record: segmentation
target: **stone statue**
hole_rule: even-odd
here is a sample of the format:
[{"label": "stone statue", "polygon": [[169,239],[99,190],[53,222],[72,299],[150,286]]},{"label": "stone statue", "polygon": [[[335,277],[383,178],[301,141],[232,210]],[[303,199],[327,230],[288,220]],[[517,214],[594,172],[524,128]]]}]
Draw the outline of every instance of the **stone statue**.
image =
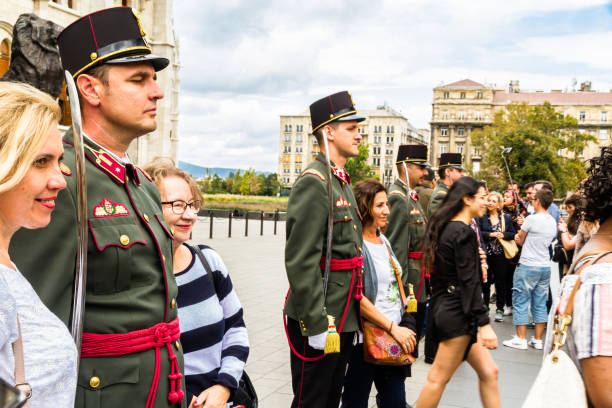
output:
[{"label": "stone statue", "polygon": [[20,14],[14,26],[9,70],[0,80],[7,81],[25,82],[57,98],[61,92],[64,76],[56,43],[57,36],[61,32],[62,27],[48,20],[43,19],[34,14]]}]

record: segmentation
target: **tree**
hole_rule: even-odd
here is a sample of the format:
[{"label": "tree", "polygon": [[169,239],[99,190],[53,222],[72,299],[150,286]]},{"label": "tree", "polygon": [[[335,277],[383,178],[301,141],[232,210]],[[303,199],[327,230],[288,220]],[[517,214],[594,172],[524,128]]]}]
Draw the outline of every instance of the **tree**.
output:
[{"label": "tree", "polygon": [[358,148],[359,152],[358,156],[348,159],[345,166],[345,170],[347,171],[351,178],[351,183],[354,184],[359,181],[364,180],[370,178],[376,178],[375,174],[371,166],[367,165],[367,160],[369,156],[369,145],[360,144]]},{"label": "tree", "polygon": [[280,189],[280,185],[277,174],[273,173],[266,176],[262,173],[262,174],[258,175],[258,194],[260,195],[273,196],[277,194]]},{"label": "tree", "polygon": [[589,142],[596,142],[596,138],[591,135],[579,132],[577,118],[557,112],[550,103],[546,102],[542,105],[510,104],[502,110],[495,113],[493,124],[482,129],[475,130],[472,135],[473,146],[481,149],[482,159],[481,169],[474,177],[486,180],[491,190],[505,188],[508,178],[501,152],[503,148],[511,147],[512,151],[506,156],[513,180],[517,181],[521,186],[528,182],[543,179],[551,181],[558,195],[564,195],[568,191],[574,190],[577,185],[586,175],[584,164],[578,157]]},{"label": "tree", "polygon": [[230,193],[235,194],[240,194],[240,188],[241,190],[243,175],[242,177],[241,172],[239,168],[235,174],[230,173],[230,176],[232,176],[232,185]]},{"label": "tree", "polygon": [[221,193],[225,191],[226,185],[225,187],[225,182],[219,175],[215,174],[214,174],[209,183],[210,187],[211,193]]}]

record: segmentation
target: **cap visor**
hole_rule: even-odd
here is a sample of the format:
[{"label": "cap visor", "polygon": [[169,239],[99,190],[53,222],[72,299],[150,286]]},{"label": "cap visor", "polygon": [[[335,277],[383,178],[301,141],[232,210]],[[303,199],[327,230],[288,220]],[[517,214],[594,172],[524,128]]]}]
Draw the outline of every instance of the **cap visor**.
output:
[{"label": "cap visor", "polygon": [[466,170],[464,167],[460,166],[450,166],[458,170],[463,171],[465,172]]},{"label": "cap visor", "polygon": [[105,61],[104,63],[109,64],[122,64],[142,62],[149,62],[152,64],[155,71],[159,71],[165,69],[169,64],[169,60],[166,58],[151,54],[145,55],[138,55],[134,56],[122,57]]},{"label": "cap visor", "polygon": [[360,122],[365,120],[366,118],[360,115],[356,114],[351,114],[353,115],[344,116],[336,120],[339,121],[355,121]]}]

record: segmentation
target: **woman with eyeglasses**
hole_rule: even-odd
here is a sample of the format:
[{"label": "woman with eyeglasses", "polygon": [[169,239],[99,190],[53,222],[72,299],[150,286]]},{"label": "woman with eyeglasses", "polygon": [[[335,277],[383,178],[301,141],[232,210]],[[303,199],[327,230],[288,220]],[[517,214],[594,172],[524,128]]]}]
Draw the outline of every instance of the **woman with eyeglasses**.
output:
[{"label": "woman with eyeglasses", "polygon": [[[174,273],[178,288],[177,304],[184,358],[187,401],[191,401],[190,407],[222,408],[231,402],[244,368],[249,351],[249,341],[243,317],[243,309],[234,289],[225,264],[217,252],[205,245],[193,246],[187,245],[202,202],[202,195],[196,183],[190,175],[175,166],[171,159],[161,158],[143,167],[156,184],[160,192],[164,217],[174,236],[172,244]],[[203,260],[208,264],[211,274],[207,270]]]}]

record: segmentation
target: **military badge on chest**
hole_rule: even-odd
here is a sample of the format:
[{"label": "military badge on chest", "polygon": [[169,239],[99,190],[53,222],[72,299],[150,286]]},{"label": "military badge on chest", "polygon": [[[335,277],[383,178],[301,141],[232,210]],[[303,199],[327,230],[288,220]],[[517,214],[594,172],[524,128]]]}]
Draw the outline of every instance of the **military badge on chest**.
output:
[{"label": "military badge on chest", "polygon": [[106,198],[104,198],[99,205],[94,206],[94,217],[97,218],[113,217],[122,216],[126,216],[130,214],[126,206],[123,205]]},{"label": "military badge on chest", "polygon": [[348,201],[341,196],[340,196],[336,202],[336,206],[337,208],[344,207],[349,207],[349,205]]}]

